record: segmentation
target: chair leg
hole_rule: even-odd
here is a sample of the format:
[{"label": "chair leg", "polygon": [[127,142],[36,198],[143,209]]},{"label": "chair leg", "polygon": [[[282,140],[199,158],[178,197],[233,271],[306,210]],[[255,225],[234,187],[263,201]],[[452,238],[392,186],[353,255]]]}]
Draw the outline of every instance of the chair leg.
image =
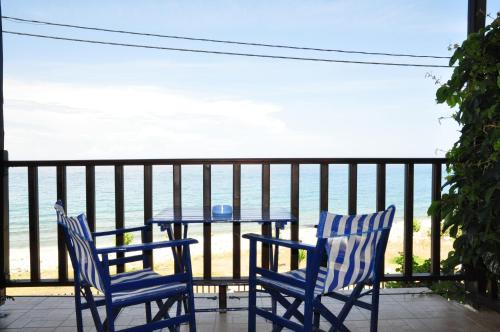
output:
[{"label": "chair leg", "polygon": [[101,321],[99,313],[90,288],[87,284],[84,287],[84,291],[83,295],[85,296],[86,301],[89,306],[89,311],[90,309],[93,318],[96,329],[99,332],[103,332],[105,329]]},{"label": "chair leg", "polygon": [[306,298],[304,302],[304,320],[303,324],[304,328],[303,331],[306,332],[312,332],[313,328],[313,301],[310,299]]},{"label": "chair leg", "polygon": [[147,323],[150,323],[152,319],[151,307],[151,303],[150,302],[146,302],[145,304],[146,320]]},{"label": "chair leg", "polygon": [[79,332],[83,332],[82,310],[81,295],[81,290],[79,284],[75,284],[75,313],[76,317],[77,331]]},{"label": "chair leg", "polygon": [[370,331],[372,332],[376,332],[378,328],[378,321],[379,301],[379,297],[380,283],[378,282],[373,284],[372,297],[372,306],[370,324]]},{"label": "chair leg", "polygon": [[[275,316],[277,316],[277,302],[275,298],[273,297],[271,297],[271,299],[272,305],[271,303],[272,309],[271,307],[272,311],[272,314]],[[279,326],[275,323],[273,323],[273,329],[277,328]]]},{"label": "chair leg", "polygon": [[187,298],[189,313],[190,316],[189,321],[189,331],[192,332],[196,332],[196,328],[195,309],[194,298],[194,294],[192,290],[192,287],[190,287]]},{"label": "chair leg", "polygon": [[[319,330],[320,326],[320,316],[321,318],[320,311],[315,307],[317,306],[314,306],[313,311],[313,323],[315,330]],[[319,303],[321,303],[321,296],[318,296],[316,300]]]},{"label": "chair leg", "polygon": [[114,319],[115,319],[113,311],[111,308],[112,307],[108,304],[106,304],[107,325],[107,332],[115,332],[114,323]]},{"label": "chair leg", "polygon": [[248,302],[249,307],[248,316],[248,332],[256,332],[256,274],[255,270],[256,264],[256,241],[250,241],[249,274],[249,295]]},{"label": "chair leg", "polygon": [[255,332],[256,330],[256,287],[255,280],[252,278],[249,282],[249,296],[248,301],[249,301],[248,322],[248,331],[251,332]]}]

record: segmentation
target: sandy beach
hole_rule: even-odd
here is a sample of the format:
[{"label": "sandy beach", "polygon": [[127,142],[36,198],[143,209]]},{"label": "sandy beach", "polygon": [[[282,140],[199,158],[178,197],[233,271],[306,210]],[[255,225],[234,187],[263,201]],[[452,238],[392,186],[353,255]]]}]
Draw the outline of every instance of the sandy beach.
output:
[{"label": "sandy beach", "polygon": [[[216,233],[212,235],[212,276],[217,277],[226,277],[231,276],[233,267],[232,238],[232,233]],[[385,273],[395,273],[396,266],[394,259],[403,249],[403,224],[400,220],[394,222],[386,252],[385,267]],[[420,230],[414,233],[413,244],[414,255],[424,259],[430,258],[430,218],[420,220]],[[11,250],[11,279],[29,279],[29,252],[27,248]],[[52,279],[57,278],[57,247],[41,247],[41,279]],[[160,249],[154,252],[154,267],[159,273],[166,274],[173,272],[173,261],[170,249]],[[46,287],[44,288],[12,288],[7,292],[11,295],[34,294],[72,294],[72,287]],[[192,263],[194,276],[201,277],[203,273],[203,238],[198,236],[192,236],[200,242],[191,247]],[[241,274],[244,276],[248,275],[249,247],[249,240],[241,239]],[[315,229],[311,226],[301,226],[300,231],[300,237],[303,242],[311,244],[315,243]],[[280,249],[279,258],[279,271],[289,271],[290,263],[290,249]],[[441,258],[447,257],[448,252],[452,249],[453,239],[442,235],[441,244]],[[241,233],[258,232],[259,228],[243,229]],[[289,238],[289,228],[281,233],[281,238]],[[155,234],[155,240],[164,240],[164,234]],[[128,264],[127,269],[140,268],[139,264]],[[111,242],[98,243],[99,247],[112,245]],[[72,277],[72,267],[69,263],[68,275]],[[301,261],[301,266],[305,266],[305,261]],[[111,273],[115,273],[112,268]]]}]

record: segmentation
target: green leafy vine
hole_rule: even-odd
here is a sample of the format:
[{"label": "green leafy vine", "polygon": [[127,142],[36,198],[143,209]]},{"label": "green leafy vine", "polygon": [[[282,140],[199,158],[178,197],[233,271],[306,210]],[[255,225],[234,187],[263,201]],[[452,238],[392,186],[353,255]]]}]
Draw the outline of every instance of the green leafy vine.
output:
[{"label": "green leafy vine", "polygon": [[471,35],[459,46],[455,46],[455,51],[450,60],[450,66],[456,66],[450,79],[436,91],[437,103],[445,103],[453,109],[452,118],[459,124],[461,133],[460,138],[446,155],[448,176],[444,185],[448,188],[448,192],[444,194],[441,201],[432,202],[428,214],[440,213],[444,219],[443,232],[447,231],[455,239],[454,248],[445,263],[449,268],[470,267],[491,277],[500,276],[500,99],[500,14],[490,25]]}]

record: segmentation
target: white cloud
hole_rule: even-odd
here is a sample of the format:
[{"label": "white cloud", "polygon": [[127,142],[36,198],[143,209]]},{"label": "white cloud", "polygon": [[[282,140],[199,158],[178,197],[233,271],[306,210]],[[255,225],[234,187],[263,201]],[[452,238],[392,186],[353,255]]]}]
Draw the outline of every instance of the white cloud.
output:
[{"label": "white cloud", "polygon": [[[432,102],[411,106],[403,111],[396,102],[376,102],[362,98],[346,100],[335,98],[326,104],[299,106],[300,112],[292,112],[293,102],[271,103],[242,98],[212,95],[208,97],[150,86],[67,84],[6,79],[5,84],[5,99],[6,144],[10,159],[93,159],[146,158],[277,157],[401,157],[433,156],[436,148],[447,148],[454,141],[456,126],[448,124],[441,126],[437,123]],[[432,112],[421,112],[428,107]],[[308,93],[303,93],[306,102]],[[359,84],[354,86],[359,91]]]},{"label": "white cloud", "polygon": [[10,159],[36,158],[41,159],[89,158],[200,157],[256,156],[294,153],[297,147],[314,139],[314,135],[303,136],[292,133],[283,120],[276,117],[283,110],[276,105],[241,99],[208,99],[147,86],[94,86],[6,80],[5,85],[6,146],[10,152]]}]

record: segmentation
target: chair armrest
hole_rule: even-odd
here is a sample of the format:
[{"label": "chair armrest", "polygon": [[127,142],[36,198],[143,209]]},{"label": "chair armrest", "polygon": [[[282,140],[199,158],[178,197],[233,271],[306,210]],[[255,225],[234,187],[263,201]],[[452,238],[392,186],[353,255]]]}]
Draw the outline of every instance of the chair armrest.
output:
[{"label": "chair armrest", "polygon": [[169,241],[155,242],[139,244],[127,245],[113,247],[103,248],[98,248],[97,251],[98,254],[105,254],[121,252],[130,252],[148,250],[171,247],[186,246],[193,244],[198,243],[198,241],[194,239],[188,238],[189,239],[184,239]]},{"label": "chair armrest", "polygon": [[108,231],[94,232],[91,234],[95,237],[105,236],[114,235],[118,235],[131,232],[143,231],[150,227],[150,225],[147,225],[143,226],[128,228],[124,228],[112,230]]},{"label": "chair armrest", "polygon": [[268,244],[280,246],[294,249],[315,250],[317,246],[310,245],[295,241],[289,240],[279,239],[265,236],[257,234],[249,233],[250,234],[245,234],[241,237],[251,240],[249,241],[256,241]]}]

